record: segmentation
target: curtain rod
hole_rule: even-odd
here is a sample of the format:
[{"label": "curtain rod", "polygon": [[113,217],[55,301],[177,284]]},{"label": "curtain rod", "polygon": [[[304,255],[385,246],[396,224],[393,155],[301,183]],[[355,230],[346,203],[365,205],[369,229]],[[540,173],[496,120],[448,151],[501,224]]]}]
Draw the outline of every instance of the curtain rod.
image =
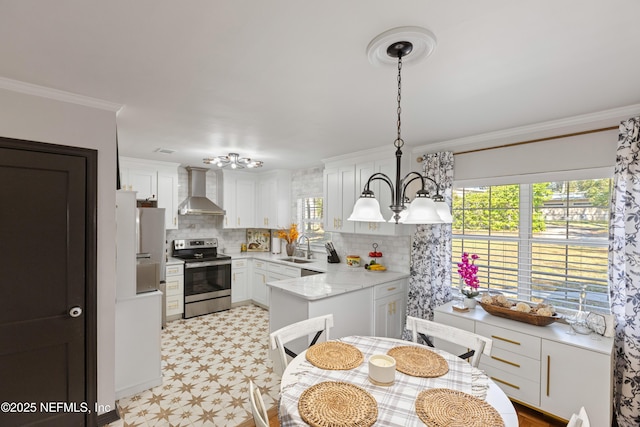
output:
[{"label": "curtain rod", "polygon": [[472,153],[496,149],[505,148],[522,145],[539,142],[563,138],[595,133],[618,129],[620,126],[613,126],[609,127],[577,132],[560,135],[524,141],[496,146],[464,151],[452,153],[455,155],[459,155]]}]

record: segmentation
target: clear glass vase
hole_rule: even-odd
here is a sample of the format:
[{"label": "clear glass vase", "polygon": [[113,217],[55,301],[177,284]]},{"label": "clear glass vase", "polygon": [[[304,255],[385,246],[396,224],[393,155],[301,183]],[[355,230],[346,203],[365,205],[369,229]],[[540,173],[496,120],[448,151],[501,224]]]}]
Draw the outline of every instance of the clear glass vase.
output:
[{"label": "clear glass vase", "polygon": [[579,300],[579,309],[575,316],[575,319],[571,325],[574,331],[581,334],[590,334],[591,330],[588,324],[587,319],[589,312],[584,311],[586,300],[586,285],[583,285],[580,293]]}]

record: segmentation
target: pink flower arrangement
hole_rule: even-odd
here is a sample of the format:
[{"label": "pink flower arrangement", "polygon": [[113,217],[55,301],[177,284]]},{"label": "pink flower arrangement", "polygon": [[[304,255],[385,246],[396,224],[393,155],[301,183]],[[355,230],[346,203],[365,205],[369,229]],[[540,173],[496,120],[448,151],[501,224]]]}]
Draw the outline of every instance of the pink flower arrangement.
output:
[{"label": "pink flower arrangement", "polygon": [[[478,289],[479,287],[479,280],[477,276],[478,268],[475,264],[475,260],[480,259],[477,254],[468,255],[470,253],[464,252],[461,259],[461,262],[457,264],[458,268],[457,272],[460,276],[461,280],[461,291],[466,297],[471,298],[479,295]],[[463,288],[463,282],[466,287],[467,288]]]}]

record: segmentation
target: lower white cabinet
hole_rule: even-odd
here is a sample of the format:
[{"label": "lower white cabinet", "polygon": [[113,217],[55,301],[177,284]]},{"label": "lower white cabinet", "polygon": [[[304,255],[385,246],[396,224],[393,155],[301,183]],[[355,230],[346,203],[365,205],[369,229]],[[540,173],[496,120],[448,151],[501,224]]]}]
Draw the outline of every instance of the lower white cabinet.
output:
[{"label": "lower white cabinet", "polygon": [[573,346],[549,340],[542,340],[541,409],[552,414],[560,414],[564,418],[569,418],[572,412],[576,412],[582,405],[586,408],[592,426],[611,426],[612,386],[612,361],[610,355],[582,349],[577,349]]},{"label": "lower white cabinet", "polygon": [[374,315],[374,335],[377,336],[395,338],[401,338],[406,319],[406,303],[407,299],[406,280],[399,280],[374,287],[374,299],[373,303]]},{"label": "lower white cabinet", "polygon": [[497,383],[511,399],[563,419],[567,420],[584,405],[593,426],[611,426],[613,394],[613,339],[604,337],[594,340],[588,335],[570,335],[565,332],[569,326],[557,323],[546,326],[535,326],[513,320],[492,316],[479,307],[466,313],[453,312],[451,302],[435,309],[434,321],[449,324],[493,339],[493,346],[490,358],[483,355],[479,365],[493,381]]},{"label": "lower white cabinet", "polygon": [[165,289],[166,295],[165,299],[166,305],[166,314],[167,320],[175,320],[183,317],[184,307],[184,264],[168,264],[166,267],[166,277],[165,281],[166,285]]},{"label": "lower white cabinet", "polygon": [[267,284],[267,262],[260,260],[253,260],[251,286],[251,299],[256,302],[265,306],[268,306],[268,296],[266,282]]},{"label": "lower white cabinet", "polygon": [[248,261],[245,259],[241,259],[237,260],[232,260],[232,303],[241,302],[250,299],[249,284]]}]

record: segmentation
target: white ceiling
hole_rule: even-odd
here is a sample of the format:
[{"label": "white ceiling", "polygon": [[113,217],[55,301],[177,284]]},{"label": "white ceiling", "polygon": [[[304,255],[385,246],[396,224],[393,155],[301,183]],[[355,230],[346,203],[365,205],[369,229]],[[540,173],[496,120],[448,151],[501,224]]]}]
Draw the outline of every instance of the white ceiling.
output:
[{"label": "white ceiling", "polygon": [[[638,81],[640,73],[640,3],[636,0],[538,0],[534,1],[478,0],[267,0],[108,0],[0,0],[0,77],[66,91],[123,105],[117,120],[121,155],[201,166],[204,157],[234,152],[266,162],[263,169],[311,167],[325,158],[388,145],[391,153],[396,129],[396,67],[374,67],[368,62],[365,49],[374,36],[397,26],[420,26],[433,31],[439,43],[429,59],[403,67],[402,134],[409,148],[570,117],[640,104]],[[177,151],[170,155],[153,152],[160,147]]]}]

